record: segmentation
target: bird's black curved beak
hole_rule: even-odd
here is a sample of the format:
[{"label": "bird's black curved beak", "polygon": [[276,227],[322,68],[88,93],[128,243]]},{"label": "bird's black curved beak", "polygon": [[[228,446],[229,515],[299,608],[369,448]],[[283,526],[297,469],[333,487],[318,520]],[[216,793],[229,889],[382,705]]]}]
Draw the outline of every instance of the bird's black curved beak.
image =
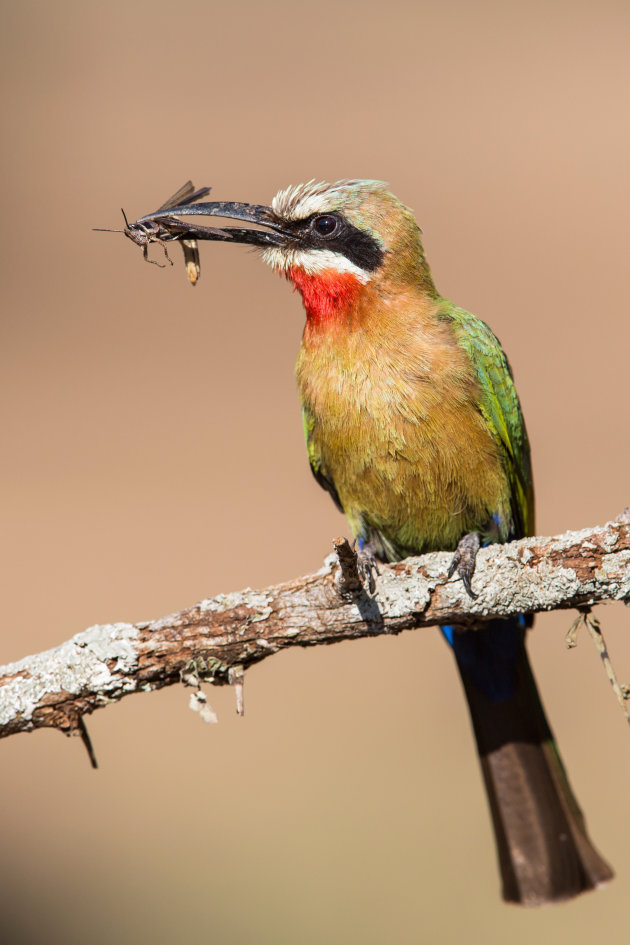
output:
[{"label": "bird's black curved beak", "polygon": [[[191,237],[201,240],[229,241],[263,247],[286,245],[288,241],[295,238],[280,222],[270,207],[239,202],[210,201],[171,207],[167,212],[159,210],[140,218],[136,223],[141,224],[155,221],[170,230],[174,238]],[[266,229],[260,229],[237,227],[210,227],[198,225],[177,219],[191,216],[211,216],[244,221]]]}]

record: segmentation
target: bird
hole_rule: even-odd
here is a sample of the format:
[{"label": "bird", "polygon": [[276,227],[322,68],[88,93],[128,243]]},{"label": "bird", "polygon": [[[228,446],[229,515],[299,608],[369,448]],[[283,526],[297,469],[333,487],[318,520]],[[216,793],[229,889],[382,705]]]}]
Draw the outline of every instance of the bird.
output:
[{"label": "bird", "polygon": [[[432,551],[452,551],[450,577],[457,572],[470,596],[477,548],[534,534],[535,512],[530,446],[511,368],[499,341],[484,321],[442,297],[435,286],[414,214],[381,181],[346,179],[333,182],[312,181],[280,190],[268,206],[235,202],[204,202],[170,210],[172,214],[219,216],[248,222],[248,228],[190,229],[195,237],[246,243],[261,250],[263,260],[292,283],[302,297],[306,318],[296,369],[308,456],[313,475],[345,515],[364,561],[393,562]],[[522,617],[481,622],[475,628],[442,627],[443,634],[453,651],[467,700],[493,824],[504,900],[530,906],[569,899],[609,881],[614,873],[589,839],[583,814],[571,788],[541,701],[524,644],[531,618]]]}]

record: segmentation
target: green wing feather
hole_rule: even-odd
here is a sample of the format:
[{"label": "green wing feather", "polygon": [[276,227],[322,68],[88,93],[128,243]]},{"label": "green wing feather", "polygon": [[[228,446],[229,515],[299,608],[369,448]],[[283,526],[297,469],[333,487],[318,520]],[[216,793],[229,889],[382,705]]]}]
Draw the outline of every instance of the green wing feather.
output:
[{"label": "green wing feather", "polygon": [[320,486],[329,492],[340,511],[344,512],[336,489],[333,481],[324,474],[321,468],[321,458],[319,453],[316,449],[313,440],[313,433],[314,421],[312,415],[304,406],[302,410],[303,425],[308,457],[311,470],[316,480]]},{"label": "green wing feather", "polygon": [[485,322],[465,310],[445,302],[443,316],[451,320],[458,340],[469,356],[477,378],[481,395],[479,409],[487,422],[492,434],[501,446],[505,459],[505,465],[511,489],[511,504],[515,537],[520,537],[534,533],[534,503],[533,482],[529,443],[520,404],[507,358],[499,342]]}]

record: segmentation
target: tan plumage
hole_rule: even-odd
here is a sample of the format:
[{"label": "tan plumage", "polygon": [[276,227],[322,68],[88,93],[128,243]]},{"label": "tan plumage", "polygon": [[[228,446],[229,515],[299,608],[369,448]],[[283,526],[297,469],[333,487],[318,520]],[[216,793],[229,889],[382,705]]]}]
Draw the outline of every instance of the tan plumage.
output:
[{"label": "tan plumage", "polygon": [[367,286],[345,324],[305,330],[296,370],[305,416],[313,427],[309,443],[311,461],[318,464],[324,476],[332,480],[355,535],[377,532],[387,559],[438,549],[454,549],[462,535],[490,521],[495,510],[509,516],[509,490],[500,450],[478,409],[479,389],[469,358],[457,342],[450,321],[440,316],[441,304],[413,286],[398,290],[382,282]]}]

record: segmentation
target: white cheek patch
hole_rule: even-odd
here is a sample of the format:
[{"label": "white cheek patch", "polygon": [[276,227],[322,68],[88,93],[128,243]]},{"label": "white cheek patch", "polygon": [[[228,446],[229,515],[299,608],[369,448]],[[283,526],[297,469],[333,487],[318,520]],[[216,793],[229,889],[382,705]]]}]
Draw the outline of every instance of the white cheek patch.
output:
[{"label": "white cheek patch", "polygon": [[309,275],[316,275],[328,271],[351,274],[363,285],[372,280],[370,274],[353,263],[342,254],[330,250],[310,249],[311,250],[271,247],[264,250],[262,254],[263,260],[278,272],[285,272],[292,268],[299,268]]}]

